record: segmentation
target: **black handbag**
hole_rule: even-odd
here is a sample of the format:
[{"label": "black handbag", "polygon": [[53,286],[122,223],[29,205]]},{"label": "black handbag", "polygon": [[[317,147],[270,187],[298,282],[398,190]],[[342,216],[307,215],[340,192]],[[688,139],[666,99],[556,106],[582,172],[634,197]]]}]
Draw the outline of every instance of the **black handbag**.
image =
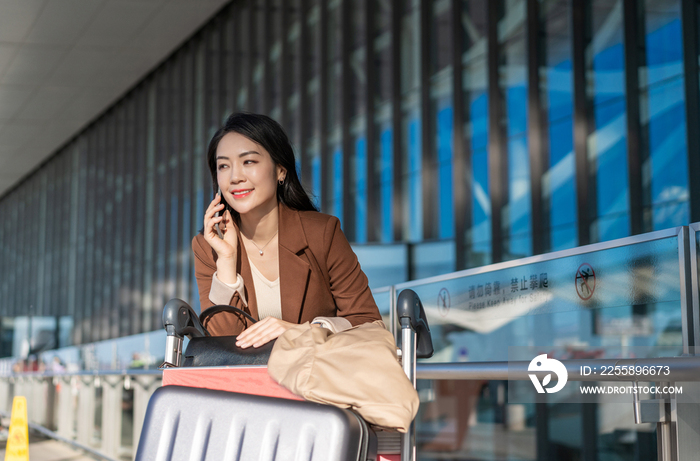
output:
[{"label": "black handbag", "polygon": [[182,367],[197,367],[243,365],[267,365],[275,340],[257,348],[251,347],[243,349],[236,346],[237,336],[211,336],[207,337],[195,338],[190,340],[185,351]]},{"label": "black handbag", "polygon": [[[267,365],[275,340],[257,348],[251,347],[244,349],[236,346],[237,335],[231,336],[215,336],[193,337],[189,342],[185,351],[182,366],[187,367],[227,366],[240,365]],[[253,323],[257,322],[254,318],[244,311],[233,306],[223,305],[217,305],[206,309],[198,319],[203,326],[208,317],[220,312],[231,312],[245,317]]]}]

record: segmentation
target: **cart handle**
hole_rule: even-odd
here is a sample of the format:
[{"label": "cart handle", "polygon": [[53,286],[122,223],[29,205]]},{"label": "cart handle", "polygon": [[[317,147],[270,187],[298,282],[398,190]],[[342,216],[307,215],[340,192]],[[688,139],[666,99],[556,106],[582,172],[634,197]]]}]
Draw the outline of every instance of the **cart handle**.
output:
[{"label": "cart handle", "polygon": [[401,292],[398,298],[397,305],[397,315],[400,323],[403,325],[402,319],[406,319],[416,334],[416,358],[431,358],[434,352],[430,330],[425,312],[419,297],[413,290],[407,289]]}]

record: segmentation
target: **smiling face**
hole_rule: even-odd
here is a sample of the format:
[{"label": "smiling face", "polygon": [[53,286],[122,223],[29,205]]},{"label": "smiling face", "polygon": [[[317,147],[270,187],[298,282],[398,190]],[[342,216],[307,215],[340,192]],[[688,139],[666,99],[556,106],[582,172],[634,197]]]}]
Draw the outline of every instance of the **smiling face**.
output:
[{"label": "smiling face", "polygon": [[248,213],[257,214],[261,216],[268,213],[277,207],[277,189],[278,181],[284,179],[286,172],[282,167],[275,165],[269,153],[263,147],[242,135],[231,131],[221,138],[216,151],[216,160],[217,182],[227,203],[244,218]]}]

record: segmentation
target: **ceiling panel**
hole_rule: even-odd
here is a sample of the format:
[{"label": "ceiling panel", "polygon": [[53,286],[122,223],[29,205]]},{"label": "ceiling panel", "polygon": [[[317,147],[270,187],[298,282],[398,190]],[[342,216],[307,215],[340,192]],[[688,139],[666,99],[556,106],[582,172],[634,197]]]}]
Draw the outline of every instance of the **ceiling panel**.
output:
[{"label": "ceiling panel", "polygon": [[3,0],[0,4],[0,41],[5,42],[21,42],[39,15],[45,4],[45,0]]},{"label": "ceiling panel", "polygon": [[56,46],[45,45],[23,44],[15,56],[10,63],[0,82],[2,84],[12,84],[35,85],[45,83],[46,79],[54,69],[62,58],[65,53],[65,48]]},{"label": "ceiling panel", "polygon": [[230,0],[0,0],[0,196],[101,114],[169,55]]},{"label": "ceiling panel", "polygon": [[[32,137],[37,135],[37,125],[33,124],[26,124],[15,122],[4,123],[0,130],[0,145],[13,148],[12,153],[21,152],[17,150],[26,145],[30,141]],[[12,165],[13,159],[11,158],[5,163],[5,167],[9,169],[8,165]]]},{"label": "ceiling panel", "polygon": [[160,2],[124,2],[112,1],[107,2],[78,41],[81,44],[86,44],[108,46],[119,46],[128,42],[130,38],[144,27],[150,17],[156,13]]},{"label": "ceiling panel", "polygon": [[[107,49],[85,49],[76,47],[69,51],[54,70],[50,78],[52,84],[60,86],[71,86],[81,88],[89,88],[102,87],[99,81],[94,80],[95,75],[107,66],[111,66],[115,56],[115,51]],[[80,66],[81,72],[76,75],[75,68]]]},{"label": "ceiling panel", "polygon": [[0,42],[0,72],[2,72],[2,69],[6,69],[12,59],[19,49],[19,45],[11,43],[4,43]]},{"label": "ceiling panel", "polygon": [[32,97],[27,103],[18,115],[18,119],[24,122],[27,121],[51,121],[57,118],[61,112],[76,95],[79,90],[73,87],[52,87],[42,86]]},{"label": "ceiling panel", "polygon": [[23,41],[27,43],[62,45],[71,45],[81,36],[92,21],[94,16],[102,7],[105,2],[94,0],[48,0]]},{"label": "ceiling panel", "polygon": [[[35,90],[36,87],[20,85],[0,85],[0,119],[9,120],[13,119],[22,108],[28,102]],[[0,145],[2,145],[2,138],[0,138]],[[0,129],[3,127],[0,123]]]}]

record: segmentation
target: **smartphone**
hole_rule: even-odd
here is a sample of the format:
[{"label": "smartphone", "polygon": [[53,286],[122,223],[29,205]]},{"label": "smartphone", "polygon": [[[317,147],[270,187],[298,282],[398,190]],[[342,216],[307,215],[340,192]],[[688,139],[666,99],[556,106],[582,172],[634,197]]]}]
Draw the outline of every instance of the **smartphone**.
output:
[{"label": "smartphone", "polygon": [[[218,234],[219,238],[223,239],[224,238],[219,226],[219,223],[215,223],[215,227]],[[220,197],[220,203],[223,203],[223,199],[220,188],[218,188],[217,192]],[[215,214],[215,217],[219,217],[221,212],[217,211]]]}]

